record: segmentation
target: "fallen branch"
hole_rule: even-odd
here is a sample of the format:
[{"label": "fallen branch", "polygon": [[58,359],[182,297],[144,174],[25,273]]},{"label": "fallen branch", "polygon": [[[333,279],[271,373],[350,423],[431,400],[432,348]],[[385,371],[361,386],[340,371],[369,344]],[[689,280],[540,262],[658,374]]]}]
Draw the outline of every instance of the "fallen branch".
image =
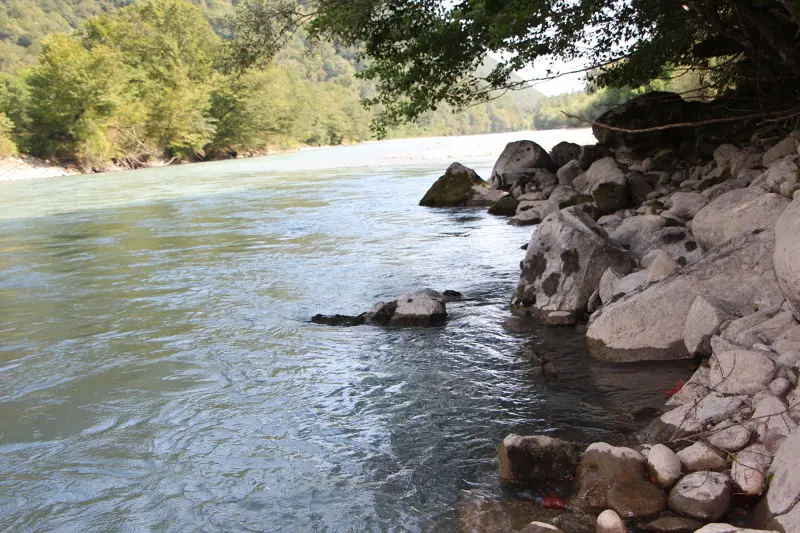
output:
[{"label": "fallen branch", "polygon": [[715,124],[741,121],[752,119],[766,119],[771,118],[775,121],[786,120],[800,116],[800,112],[797,107],[792,109],[774,112],[768,112],[719,118],[692,122],[676,123],[646,128],[637,129],[633,129],[618,127],[588,119],[578,115],[574,115],[561,111],[568,118],[575,119],[588,124],[612,131],[635,134],[642,133],[647,133],[678,128],[694,127]]}]

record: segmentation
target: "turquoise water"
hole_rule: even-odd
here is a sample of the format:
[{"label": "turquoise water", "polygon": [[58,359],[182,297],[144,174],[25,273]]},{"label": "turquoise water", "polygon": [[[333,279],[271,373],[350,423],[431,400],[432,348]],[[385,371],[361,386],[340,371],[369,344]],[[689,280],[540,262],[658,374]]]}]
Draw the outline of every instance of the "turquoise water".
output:
[{"label": "turquoise water", "polygon": [[[632,367],[612,369],[588,358],[580,331],[541,328],[527,335],[508,334],[502,327],[531,228],[516,228],[480,209],[435,210],[416,205],[427,188],[454,159],[473,166],[484,178],[507,141],[529,136],[547,147],[566,138],[589,143],[590,132],[582,130],[386,142],[260,158],[120,173],[0,183],[0,531],[270,531],[455,531],[464,494],[497,494],[495,444],[507,433],[563,431],[586,438],[614,438],[620,416],[633,405],[657,402],[674,377]],[[331,328],[308,323],[313,313],[359,313],[377,300],[425,287],[459,290],[468,298],[449,307],[450,319],[444,327],[425,329]],[[532,346],[554,358],[562,377],[546,383],[523,353]],[[647,379],[654,393],[644,399],[638,391]]]}]

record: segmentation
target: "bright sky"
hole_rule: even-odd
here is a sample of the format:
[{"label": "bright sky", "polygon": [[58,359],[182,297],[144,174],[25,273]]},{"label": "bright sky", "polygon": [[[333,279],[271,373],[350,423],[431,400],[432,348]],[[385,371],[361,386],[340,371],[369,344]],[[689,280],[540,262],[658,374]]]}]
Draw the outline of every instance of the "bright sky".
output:
[{"label": "bright sky", "polygon": [[[532,86],[541,92],[549,96],[578,91],[585,89],[585,73],[579,71],[578,73],[566,74],[550,80],[533,82]],[[551,75],[579,70],[585,66],[582,62],[578,61],[568,62],[553,62],[555,63],[542,62],[518,72],[518,75],[524,80],[528,80],[539,79],[549,77],[547,72],[549,67],[550,71],[555,73]]]}]

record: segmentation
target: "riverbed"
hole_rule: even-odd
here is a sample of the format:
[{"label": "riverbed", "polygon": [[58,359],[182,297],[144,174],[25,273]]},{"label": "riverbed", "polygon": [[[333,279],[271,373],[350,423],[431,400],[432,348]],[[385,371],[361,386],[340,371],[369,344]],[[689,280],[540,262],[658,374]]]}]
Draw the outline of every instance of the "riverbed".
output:
[{"label": "riverbed", "polygon": [[[502,328],[532,227],[514,227],[480,209],[427,209],[416,205],[429,186],[455,160],[472,167],[486,180],[505,143],[527,137],[548,148],[560,141],[593,142],[589,130],[560,130],[452,138],[398,140],[258,158],[124,172],[0,183],[0,531],[267,531],[272,532],[457,531],[459,507],[468,494],[503,495],[497,484],[496,443],[508,433],[549,433],[585,440],[618,440],[635,427],[634,411],[663,404],[662,392],[690,370],[679,365],[614,366],[591,359],[580,328],[537,328],[520,335]],[[315,313],[357,314],[378,301],[425,287],[461,291],[466,299],[450,305],[447,325],[427,329],[333,328],[309,323]],[[556,362],[560,376],[544,379],[525,353],[532,348]]]}]

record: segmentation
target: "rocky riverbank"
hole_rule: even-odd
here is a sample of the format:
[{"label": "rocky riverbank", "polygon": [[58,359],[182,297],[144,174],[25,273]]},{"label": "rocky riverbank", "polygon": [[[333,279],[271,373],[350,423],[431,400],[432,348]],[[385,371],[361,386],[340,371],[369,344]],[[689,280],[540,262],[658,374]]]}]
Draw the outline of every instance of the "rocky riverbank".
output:
[{"label": "rocky riverbank", "polygon": [[517,289],[511,298],[513,312],[537,322],[561,327],[588,321],[587,344],[594,356],[615,363],[696,358],[699,366],[694,376],[667,401],[660,416],[638,435],[638,443],[620,447],[604,443],[582,445],[542,436],[509,436],[499,445],[502,483],[539,489],[575,476],[567,499],[557,505],[526,503],[527,516],[540,517],[524,527],[512,520],[485,520],[491,513],[476,511],[461,520],[463,531],[586,532],[621,533],[631,528],[664,533],[730,533],[756,530],[800,532],[800,270],[800,133],[775,124],[741,124],[712,131],[687,127],[633,134],[629,130],[690,121],[698,105],[664,93],[653,93],[607,112],[594,129],[599,145],[585,147],[562,142],[548,153],[532,141],[511,142],[500,156],[487,183],[457,162],[432,186],[420,204],[436,207],[481,205],[519,225],[537,225],[528,245]]}]

